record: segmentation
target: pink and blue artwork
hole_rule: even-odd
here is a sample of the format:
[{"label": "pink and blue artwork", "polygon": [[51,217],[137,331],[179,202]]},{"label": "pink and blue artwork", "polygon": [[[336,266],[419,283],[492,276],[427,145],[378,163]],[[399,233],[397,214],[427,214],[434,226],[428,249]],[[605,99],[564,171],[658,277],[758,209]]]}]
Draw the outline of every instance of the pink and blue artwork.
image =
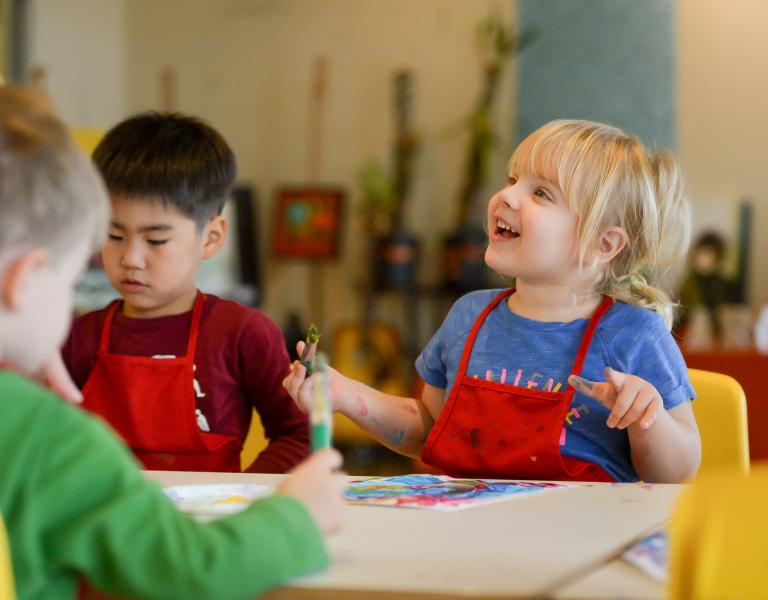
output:
[{"label": "pink and blue artwork", "polygon": [[469,479],[459,479],[443,476],[420,474],[367,479],[350,483],[346,488],[345,497],[347,503],[354,505],[392,506],[447,511],[451,511],[538,493],[568,486],[560,483]]}]

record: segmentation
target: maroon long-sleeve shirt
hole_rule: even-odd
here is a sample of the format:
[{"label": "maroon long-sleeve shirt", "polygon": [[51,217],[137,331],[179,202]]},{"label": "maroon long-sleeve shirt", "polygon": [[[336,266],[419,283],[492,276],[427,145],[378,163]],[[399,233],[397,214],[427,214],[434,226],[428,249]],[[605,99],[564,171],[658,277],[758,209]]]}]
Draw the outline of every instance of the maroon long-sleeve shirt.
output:
[{"label": "maroon long-sleeve shirt", "polygon": [[[282,333],[276,325],[259,311],[212,295],[207,295],[203,307],[195,357],[195,378],[198,384],[196,407],[203,415],[211,432],[234,436],[244,441],[248,431],[253,407],[257,411],[262,421],[269,444],[246,471],[283,473],[308,455],[309,439],[307,416],[300,411],[282,386],[282,380],[288,372],[290,363]],[[191,311],[178,315],[148,319],[135,319],[117,313],[114,318],[109,346],[110,353],[140,356],[171,355],[180,356],[185,354],[191,315]],[[95,364],[100,334],[106,315],[106,308],[76,318],[61,354],[75,382],[82,390]]]}]

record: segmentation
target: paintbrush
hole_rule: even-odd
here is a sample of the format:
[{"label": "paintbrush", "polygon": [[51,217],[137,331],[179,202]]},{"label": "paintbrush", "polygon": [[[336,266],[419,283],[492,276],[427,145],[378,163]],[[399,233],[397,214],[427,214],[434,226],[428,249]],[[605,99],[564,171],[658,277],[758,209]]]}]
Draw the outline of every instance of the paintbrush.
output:
[{"label": "paintbrush", "polygon": [[312,364],[320,337],[316,324],[312,323],[309,326],[305,343],[300,360],[301,364],[306,368],[306,375],[307,377],[311,375],[313,369]]},{"label": "paintbrush", "polygon": [[311,448],[313,452],[322,449],[331,447],[332,441],[332,415],[327,367],[327,361],[324,353],[319,352],[315,360],[315,366],[314,397],[309,416],[311,431]]}]

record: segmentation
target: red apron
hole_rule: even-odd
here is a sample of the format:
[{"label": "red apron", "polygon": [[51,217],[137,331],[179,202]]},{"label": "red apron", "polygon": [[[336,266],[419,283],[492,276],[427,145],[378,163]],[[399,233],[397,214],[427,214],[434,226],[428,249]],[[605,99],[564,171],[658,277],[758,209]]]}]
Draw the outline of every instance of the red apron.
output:
[{"label": "red apron", "polygon": [[206,471],[239,472],[242,444],[237,437],[203,432],[198,428],[196,416],[196,396],[194,388],[194,360],[204,295],[198,292],[193,308],[187,347],[185,356],[165,359],[140,356],[112,354],[108,349],[113,320],[121,301],[114,301],[108,308],[101,334],[96,363],[83,389],[83,407],[101,416],[115,429],[147,469],[155,470]]},{"label": "red apron", "polygon": [[[569,384],[564,392],[530,389],[466,376],[466,370],[477,334],[490,311],[513,293],[513,288],[502,293],[491,302],[477,319],[465,344],[459,368],[447,402],[424,444],[422,458],[425,463],[436,466],[452,476],[489,478],[588,481],[615,481],[612,477],[596,464],[562,456],[560,449],[561,432],[575,391]],[[581,341],[571,373],[579,376],[594,333],[601,318],[614,302],[611,298],[605,297],[591,318]]]}]

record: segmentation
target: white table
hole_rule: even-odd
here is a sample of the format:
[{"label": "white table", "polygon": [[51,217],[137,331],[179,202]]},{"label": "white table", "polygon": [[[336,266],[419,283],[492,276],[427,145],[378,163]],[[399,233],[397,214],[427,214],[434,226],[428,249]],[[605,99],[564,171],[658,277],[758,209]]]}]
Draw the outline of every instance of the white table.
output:
[{"label": "white table", "polygon": [[[267,598],[337,599],[366,598],[501,598],[567,594],[561,597],[579,597],[579,587],[569,589],[591,574],[601,572],[629,544],[663,525],[671,514],[673,503],[682,489],[681,485],[594,484],[567,488],[448,513],[403,508],[350,506],[344,530],[328,540],[334,563],[325,573],[300,580],[267,594]],[[165,486],[208,483],[275,483],[281,476],[214,473],[146,472],[147,477]],[[631,598],[632,590],[625,587],[618,592]],[[624,584],[632,586],[632,577],[619,578]],[[647,595],[647,590],[634,587],[639,596]]]}]

